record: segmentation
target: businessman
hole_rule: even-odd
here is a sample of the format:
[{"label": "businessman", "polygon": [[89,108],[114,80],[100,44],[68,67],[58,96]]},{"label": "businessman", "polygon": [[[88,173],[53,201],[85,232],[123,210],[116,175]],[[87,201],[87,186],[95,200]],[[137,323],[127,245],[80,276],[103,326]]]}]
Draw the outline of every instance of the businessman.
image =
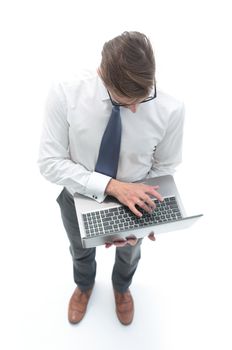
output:
[{"label": "businessman", "polygon": [[[151,196],[155,196],[158,200],[162,201],[158,188],[135,182],[141,179],[163,175],[172,174],[181,160],[184,111],[183,104],[172,97],[156,89],[154,53],[150,41],[144,34],[132,31],[123,33],[104,44],[100,64],[96,71],[84,71],[71,79],[54,84],[47,98],[45,119],[42,134],[38,164],[42,174],[46,179],[63,187],[57,201],[60,207],[63,223],[68,236],[73,263],[73,273],[76,287],[69,302],[68,317],[70,323],[75,324],[81,321],[85,314],[94,285],[96,271],[95,248],[86,249],[82,247],[73,198],[74,193],[80,193],[101,203],[107,195],[113,196],[130,209],[134,215],[141,217],[140,207],[148,212],[155,210]],[[128,325],[132,322],[134,314],[134,302],[129,288],[138,265],[142,240],[129,239],[125,242],[106,243],[106,247],[116,246],[115,260],[112,273],[112,281],[117,317],[122,324]],[[152,232],[148,238],[156,240]]]}]

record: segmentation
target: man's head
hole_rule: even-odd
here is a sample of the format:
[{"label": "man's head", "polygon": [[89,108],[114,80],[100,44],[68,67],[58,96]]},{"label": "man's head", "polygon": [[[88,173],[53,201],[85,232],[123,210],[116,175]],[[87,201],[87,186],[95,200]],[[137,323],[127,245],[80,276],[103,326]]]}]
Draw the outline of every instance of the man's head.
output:
[{"label": "man's head", "polygon": [[136,104],[149,96],[155,82],[155,60],[151,44],[148,38],[144,34],[132,31],[134,32],[125,32],[109,41],[104,44],[102,51],[102,60],[100,65],[99,74],[110,93],[112,98],[116,97],[120,102],[123,100],[128,102],[127,105]]}]

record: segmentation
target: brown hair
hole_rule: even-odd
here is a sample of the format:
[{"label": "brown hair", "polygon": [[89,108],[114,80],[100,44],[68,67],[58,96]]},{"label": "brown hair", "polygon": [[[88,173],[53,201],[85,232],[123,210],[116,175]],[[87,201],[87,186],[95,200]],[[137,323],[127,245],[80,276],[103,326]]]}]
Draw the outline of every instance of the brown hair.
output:
[{"label": "brown hair", "polygon": [[131,98],[135,98],[146,97],[149,93],[154,84],[155,78],[155,60],[151,44],[148,38],[143,34],[135,31],[125,32],[120,35],[105,43],[102,50],[102,58],[99,72],[102,79],[106,86],[120,96],[125,96]]}]

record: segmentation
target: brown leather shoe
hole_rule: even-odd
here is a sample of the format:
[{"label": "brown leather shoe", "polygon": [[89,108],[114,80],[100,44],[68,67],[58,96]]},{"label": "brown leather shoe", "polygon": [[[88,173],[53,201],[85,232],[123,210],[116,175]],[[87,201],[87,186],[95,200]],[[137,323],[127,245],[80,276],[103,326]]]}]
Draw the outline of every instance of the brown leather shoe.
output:
[{"label": "brown leather shoe", "polygon": [[70,300],[68,310],[68,319],[70,323],[75,324],[79,323],[85,315],[88,303],[90,297],[92,292],[92,288],[84,292],[83,292],[77,287],[74,292]]},{"label": "brown leather shoe", "polygon": [[129,289],[124,293],[120,293],[118,292],[114,289],[115,300],[116,306],[116,313],[119,320],[123,325],[128,325],[132,322],[134,314],[134,304],[132,296]]}]

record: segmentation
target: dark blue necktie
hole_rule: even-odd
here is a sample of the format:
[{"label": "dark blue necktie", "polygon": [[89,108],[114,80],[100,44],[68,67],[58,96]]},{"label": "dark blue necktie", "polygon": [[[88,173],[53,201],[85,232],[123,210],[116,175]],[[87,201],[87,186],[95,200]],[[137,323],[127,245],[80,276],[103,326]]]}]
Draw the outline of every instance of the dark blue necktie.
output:
[{"label": "dark blue necktie", "polygon": [[95,169],[95,171],[109,176],[113,178],[116,178],[117,171],[118,167],[121,139],[121,128],[122,130],[121,123],[120,110],[118,106],[113,106],[112,112],[108,123],[103,135],[101,143],[98,157]]}]

